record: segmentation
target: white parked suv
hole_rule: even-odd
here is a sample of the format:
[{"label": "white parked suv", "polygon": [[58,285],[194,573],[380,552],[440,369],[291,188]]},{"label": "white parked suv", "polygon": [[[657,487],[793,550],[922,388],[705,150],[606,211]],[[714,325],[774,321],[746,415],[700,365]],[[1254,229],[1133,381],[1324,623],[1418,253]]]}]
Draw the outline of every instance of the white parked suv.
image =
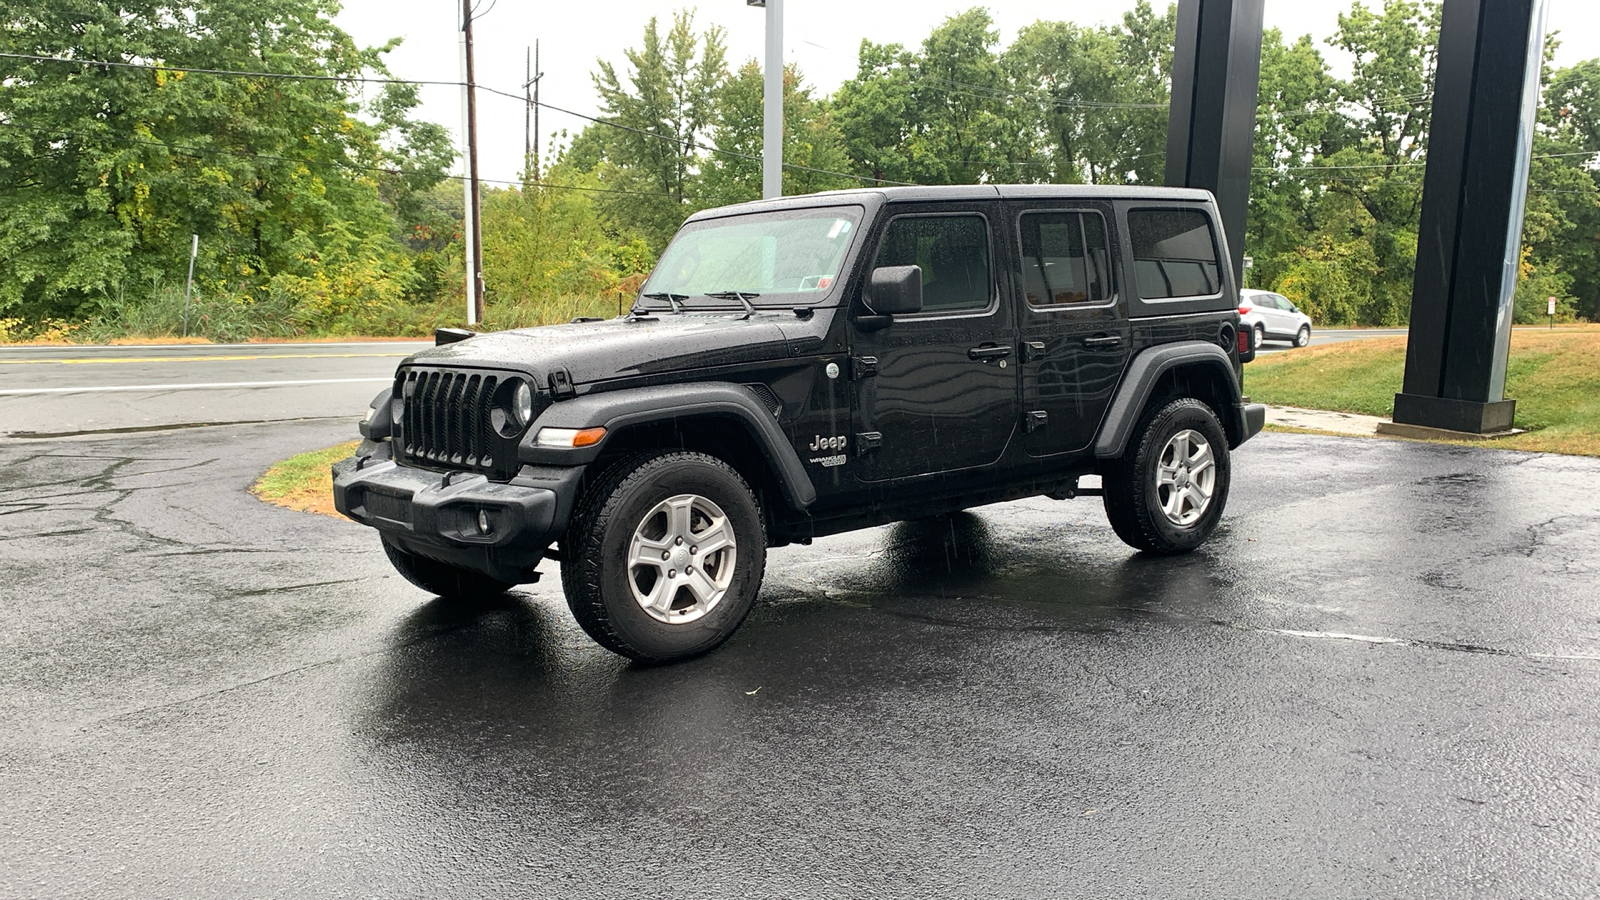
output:
[{"label": "white parked suv", "polygon": [[1309,344],[1311,337],[1311,319],[1286,298],[1278,294],[1259,290],[1246,289],[1240,291],[1240,332],[1249,335],[1251,349],[1258,349],[1263,341],[1269,339],[1290,341],[1295,347],[1303,347]]}]

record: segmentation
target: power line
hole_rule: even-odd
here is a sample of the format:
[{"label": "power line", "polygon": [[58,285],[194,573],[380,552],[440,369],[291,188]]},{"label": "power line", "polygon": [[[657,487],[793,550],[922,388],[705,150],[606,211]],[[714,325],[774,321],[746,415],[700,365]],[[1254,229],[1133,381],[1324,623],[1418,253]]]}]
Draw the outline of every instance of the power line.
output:
[{"label": "power line", "polygon": [[0,52],[0,58],[71,64],[91,68],[103,67],[166,72],[289,80],[346,82],[372,84],[443,86],[461,87],[462,82],[412,80],[349,75],[302,74],[213,69],[103,60],[83,60],[53,56]]},{"label": "power line", "polygon": [[[42,128],[9,122],[0,122],[0,127],[20,129],[40,134],[73,136],[94,139],[110,139],[118,144],[161,148],[175,154],[199,157],[206,156],[224,156],[245,159],[257,159],[295,163],[311,167],[329,168],[394,175],[409,175],[436,178],[442,181],[465,181],[469,176],[445,174],[391,167],[371,166],[333,161],[320,161],[272,154],[170,144],[159,141],[148,141],[112,135],[99,135],[87,132],[49,128]],[[557,184],[550,182],[491,179],[478,179],[487,183],[514,186],[530,186],[562,190],[658,197],[674,197],[669,193],[635,191],[620,189]]]},{"label": "power line", "polygon": [[[84,60],[30,54],[0,53],[0,58],[7,58],[62,63],[88,67],[104,66],[151,71],[181,72],[222,76],[361,83],[459,87],[465,86],[465,82],[397,79],[359,76],[304,75],[296,74],[214,69],[94,60]],[[684,140],[565,109],[548,103],[534,101],[538,106],[606,126],[624,130],[667,142],[749,160],[760,161],[760,157],[700,144],[691,140]],[[850,173],[819,169],[795,164],[785,164],[787,168],[875,183],[914,187],[914,183],[895,181]],[[526,97],[480,84],[474,84],[476,90],[526,103]]]}]

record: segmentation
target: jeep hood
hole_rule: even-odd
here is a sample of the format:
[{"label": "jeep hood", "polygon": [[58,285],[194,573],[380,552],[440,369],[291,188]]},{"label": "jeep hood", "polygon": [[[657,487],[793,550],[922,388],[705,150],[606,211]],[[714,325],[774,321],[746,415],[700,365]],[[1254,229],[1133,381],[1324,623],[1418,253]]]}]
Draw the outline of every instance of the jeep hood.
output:
[{"label": "jeep hood", "polygon": [[791,341],[796,320],[789,319],[782,328],[771,316],[745,320],[729,315],[662,315],[658,318],[633,320],[619,318],[598,322],[553,325],[482,334],[461,342],[420,351],[407,361],[420,364],[520,370],[544,385],[549,371],[565,367],[576,384],[600,382],[616,378],[657,375],[690,369],[711,368],[781,358],[790,355],[791,343],[817,346],[817,340]]}]

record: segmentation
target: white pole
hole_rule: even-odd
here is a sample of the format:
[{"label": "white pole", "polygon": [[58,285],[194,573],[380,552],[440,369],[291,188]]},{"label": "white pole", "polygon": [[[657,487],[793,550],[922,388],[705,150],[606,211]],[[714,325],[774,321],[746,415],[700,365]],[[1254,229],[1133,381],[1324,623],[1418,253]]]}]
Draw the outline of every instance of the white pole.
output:
[{"label": "white pole", "polygon": [[193,275],[198,249],[198,234],[192,234],[191,257],[189,263],[183,315],[183,337],[187,337],[190,302],[192,290]]},{"label": "white pole", "polygon": [[477,324],[475,287],[477,283],[476,260],[473,231],[471,226],[473,191],[469,157],[469,110],[467,62],[467,44],[464,19],[458,29],[459,39],[461,80],[462,84],[461,103],[462,124],[461,131],[463,200],[463,227],[465,256],[466,322],[469,326]]},{"label": "white pole", "polygon": [[766,49],[764,99],[763,171],[763,199],[781,198],[783,192],[782,182],[783,162],[783,92],[784,70],[783,37],[783,0],[766,0]]}]

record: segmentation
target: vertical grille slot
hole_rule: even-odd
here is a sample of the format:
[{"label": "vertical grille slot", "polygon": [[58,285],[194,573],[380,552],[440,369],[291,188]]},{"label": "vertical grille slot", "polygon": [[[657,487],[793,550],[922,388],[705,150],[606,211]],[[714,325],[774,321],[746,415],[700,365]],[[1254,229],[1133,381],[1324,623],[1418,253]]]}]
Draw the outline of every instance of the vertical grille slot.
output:
[{"label": "vertical grille slot", "polygon": [[495,469],[497,447],[506,441],[494,431],[491,415],[494,393],[501,380],[498,376],[471,372],[431,369],[404,370],[397,378],[396,391],[404,400],[399,443],[403,459],[437,468],[463,469],[489,472]]}]

